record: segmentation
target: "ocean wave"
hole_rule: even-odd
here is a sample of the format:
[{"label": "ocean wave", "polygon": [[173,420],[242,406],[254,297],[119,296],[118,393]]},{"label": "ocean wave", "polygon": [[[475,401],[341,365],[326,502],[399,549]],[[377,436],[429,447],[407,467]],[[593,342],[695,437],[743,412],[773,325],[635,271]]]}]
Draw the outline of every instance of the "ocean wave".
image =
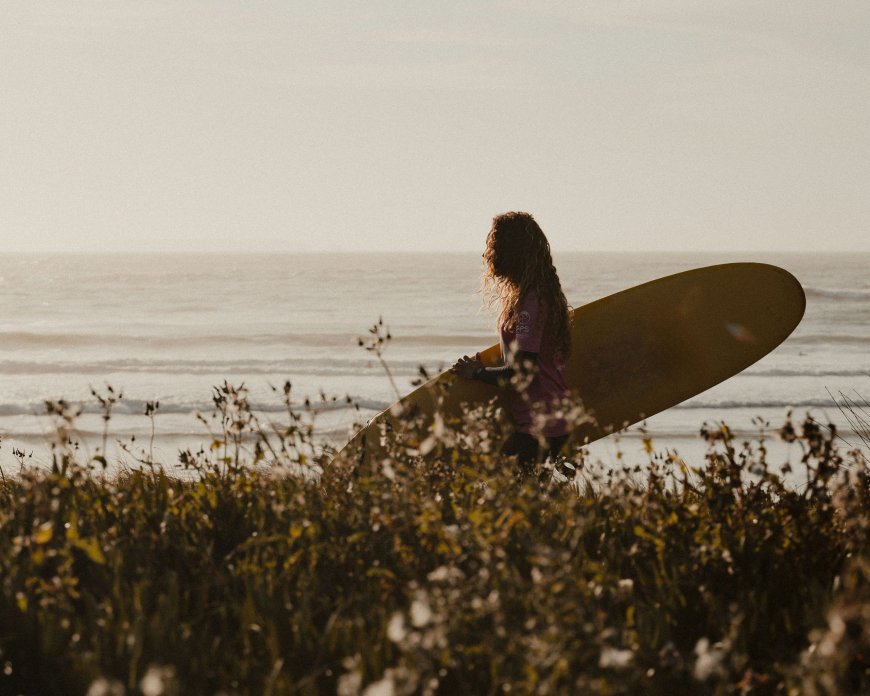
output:
[{"label": "ocean wave", "polygon": [[[257,375],[285,376],[292,380],[301,376],[328,377],[342,376],[357,377],[369,370],[373,374],[381,375],[383,369],[371,356],[357,359],[305,358],[290,360],[206,360],[114,359],[99,361],[32,361],[0,360],[0,375],[48,375],[52,374],[105,375],[120,373],[140,373],[144,374],[240,376]],[[870,377],[870,361],[866,369],[748,368],[738,377]],[[420,361],[390,359],[388,363],[393,374],[400,377],[417,376]],[[432,375],[447,368],[446,364],[423,364]]]},{"label": "ocean wave", "polygon": [[844,300],[859,301],[866,302],[870,301],[870,290],[858,289],[845,289],[823,288],[807,287],[803,289],[808,299],[823,299]]},{"label": "ocean wave", "polygon": [[[370,368],[382,371],[371,356],[354,359],[328,358],[305,358],[286,360],[217,360],[113,359],[97,361],[34,361],[12,360],[0,361],[0,374],[13,375],[70,374],[103,375],[113,373],[138,373],[184,375],[286,375],[291,378],[301,375],[322,376],[349,375],[357,376],[362,371]],[[389,359],[391,372],[401,376],[416,375],[420,365],[420,361]],[[424,365],[428,370],[437,371],[438,366]]]},{"label": "ocean wave", "polygon": [[870,363],[866,369],[845,369],[841,370],[833,369],[804,369],[784,368],[754,369],[750,368],[739,374],[738,377],[797,377],[801,378],[812,377],[870,377]]},{"label": "ocean wave", "polygon": [[[198,421],[191,419],[191,429],[179,429],[176,423],[174,428],[166,429],[158,428],[155,433],[155,450],[159,447],[166,448],[168,439],[200,439],[204,442],[209,439],[209,433]],[[338,441],[342,439],[346,442],[351,434],[350,424],[344,426],[326,427],[315,427],[315,437]],[[30,432],[17,432],[13,435],[7,435],[6,437],[29,441],[44,442],[52,434],[48,431],[32,431]],[[83,438],[98,439],[102,437],[103,431],[99,429],[77,428],[75,433]],[[141,431],[134,433],[136,437],[133,443],[134,449],[149,441],[150,433]],[[119,439],[125,444],[130,445],[130,431],[114,433],[110,429],[110,437],[112,441]],[[249,441],[254,436],[248,436]]]},{"label": "ocean wave", "polygon": [[[753,400],[728,399],[710,400],[693,397],[673,407],[682,410],[694,410],[773,409],[836,408],[835,404],[829,399],[809,399],[799,400],[775,399]],[[345,397],[328,398],[325,402],[312,398],[309,406],[315,411],[321,413],[359,409],[365,411],[379,412],[391,406],[387,401],[350,396],[350,404]],[[156,418],[163,414],[191,414],[195,412],[210,414],[214,408],[214,402],[201,400],[191,401],[161,401]],[[0,417],[43,414],[45,410],[44,401],[25,403],[0,403]],[[112,411],[113,415],[144,415],[146,400],[124,398],[114,405]],[[261,401],[249,402],[253,411],[266,414],[286,412],[286,408],[277,398],[275,402]],[[96,401],[71,401],[70,404],[82,407],[84,414],[98,414],[102,412]],[[306,408],[303,403],[293,402],[294,411],[301,412]]]},{"label": "ocean wave", "polygon": [[[357,407],[365,411],[379,412],[389,407],[389,403],[378,400],[351,396],[349,402],[343,397],[322,401],[313,398],[310,403],[310,408],[317,413],[331,412],[343,410],[353,411]],[[214,411],[214,401],[203,401],[173,402],[161,401],[156,416],[158,420],[161,414],[191,414],[199,412],[205,415]],[[0,403],[0,417],[8,417],[26,415],[44,415],[46,410],[44,402],[28,403]],[[132,399],[125,398],[113,405],[112,415],[145,415],[146,400]],[[274,402],[264,402],[256,401],[249,404],[255,413],[286,413],[286,406],[278,401]],[[82,402],[69,400],[68,403],[76,408],[81,407],[83,414],[99,414],[103,412],[97,403],[88,401]],[[292,406],[295,412],[303,412],[307,409],[304,403],[294,402]]]},{"label": "ocean wave", "polygon": [[831,408],[837,408],[831,400],[808,399],[802,400],[783,400],[773,399],[749,401],[727,399],[712,401],[690,399],[673,407],[682,410],[719,410],[742,409],[771,409],[775,408],[782,409]]},{"label": "ocean wave", "polygon": [[[357,333],[315,333],[311,332],[212,334],[191,335],[187,334],[157,335],[93,333],[52,333],[17,331],[0,332],[0,343],[6,351],[31,348],[112,347],[160,348],[164,349],[182,347],[205,347],[241,345],[269,345],[314,347],[327,349],[358,345],[359,339],[367,343],[369,336]],[[494,342],[494,337],[474,334],[412,334],[392,337],[392,343],[396,345],[447,346],[463,347],[488,345]]]},{"label": "ocean wave", "polygon": [[824,345],[828,344],[870,346],[870,336],[865,335],[845,334],[808,334],[802,335],[798,334],[788,338],[786,343],[790,345]]}]

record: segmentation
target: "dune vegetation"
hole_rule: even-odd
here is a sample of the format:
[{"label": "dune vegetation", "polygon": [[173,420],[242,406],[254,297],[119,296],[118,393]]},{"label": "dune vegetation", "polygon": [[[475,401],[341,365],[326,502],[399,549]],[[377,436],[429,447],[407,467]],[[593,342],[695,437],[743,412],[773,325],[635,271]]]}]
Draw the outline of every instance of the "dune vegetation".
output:
[{"label": "dune vegetation", "polygon": [[[180,452],[179,462],[154,462],[147,444],[137,453],[141,464],[110,475],[100,451],[88,459],[76,445],[76,407],[63,401],[45,404],[57,427],[51,468],[23,466],[0,477],[0,694],[342,694],[731,694],[865,694],[870,688],[870,470],[862,451],[839,445],[836,432],[810,418],[773,429],[763,422],[754,440],[739,443],[725,424],[706,424],[707,460],[695,467],[650,442],[647,459],[604,468],[579,447],[558,468],[521,479],[497,451],[495,427],[483,409],[474,425],[446,423],[424,458],[415,448],[431,431],[389,445],[385,460],[361,461],[320,443],[305,409],[294,405],[290,384],[276,391],[287,407],[284,423],[272,423],[251,409],[245,388],[224,384],[214,390],[214,414],[201,417],[211,428],[212,448]],[[772,436],[793,442],[794,462],[770,462],[766,446]],[[98,394],[109,437],[112,406],[120,394]],[[799,469],[801,486],[787,483],[788,469]]]}]

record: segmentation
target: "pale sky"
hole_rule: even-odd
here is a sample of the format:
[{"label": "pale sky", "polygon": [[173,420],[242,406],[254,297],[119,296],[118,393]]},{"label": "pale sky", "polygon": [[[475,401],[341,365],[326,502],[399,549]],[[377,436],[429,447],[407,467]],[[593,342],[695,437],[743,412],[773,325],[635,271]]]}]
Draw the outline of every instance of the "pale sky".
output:
[{"label": "pale sky", "polygon": [[493,214],[513,209],[532,211],[557,250],[870,250],[870,1],[669,0],[541,2],[303,2],[296,0],[0,0],[0,251],[221,251],[412,250],[480,251]]}]

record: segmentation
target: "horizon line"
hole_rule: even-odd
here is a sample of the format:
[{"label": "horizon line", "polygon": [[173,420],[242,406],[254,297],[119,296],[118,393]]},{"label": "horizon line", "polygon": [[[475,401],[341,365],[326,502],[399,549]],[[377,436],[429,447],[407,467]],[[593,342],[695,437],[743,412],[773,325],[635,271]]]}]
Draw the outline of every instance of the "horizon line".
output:
[{"label": "horizon line", "polygon": [[[324,255],[429,255],[433,254],[463,256],[481,253],[479,249],[467,250],[422,249],[416,250],[377,249],[369,250],[282,250],[278,249],[268,250],[216,250],[212,249],[192,250],[147,249],[119,250],[0,250],[0,257],[28,255],[59,256],[119,256],[142,255],[180,256],[193,255],[224,255],[247,256],[278,255],[303,255],[307,256]],[[697,250],[675,249],[663,249],[649,250],[639,249],[623,250],[601,249],[555,249],[552,254],[557,255],[564,253],[578,254],[653,255],[710,255],[733,254],[786,254],[796,256],[870,254],[870,249],[838,250],[713,249]]]}]

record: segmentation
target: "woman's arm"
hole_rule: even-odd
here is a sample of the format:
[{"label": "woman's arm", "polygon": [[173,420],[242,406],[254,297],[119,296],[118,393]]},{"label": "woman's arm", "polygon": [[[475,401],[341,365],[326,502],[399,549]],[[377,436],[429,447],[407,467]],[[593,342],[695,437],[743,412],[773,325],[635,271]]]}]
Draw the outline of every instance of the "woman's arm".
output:
[{"label": "woman's arm", "polygon": [[536,368],[538,360],[538,353],[529,351],[520,350],[514,354],[514,364],[507,364],[496,367],[485,367],[481,365],[475,368],[471,374],[471,378],[495,386],[504,388],[510,386],[515,375],[519,372],[525,376]]}]

